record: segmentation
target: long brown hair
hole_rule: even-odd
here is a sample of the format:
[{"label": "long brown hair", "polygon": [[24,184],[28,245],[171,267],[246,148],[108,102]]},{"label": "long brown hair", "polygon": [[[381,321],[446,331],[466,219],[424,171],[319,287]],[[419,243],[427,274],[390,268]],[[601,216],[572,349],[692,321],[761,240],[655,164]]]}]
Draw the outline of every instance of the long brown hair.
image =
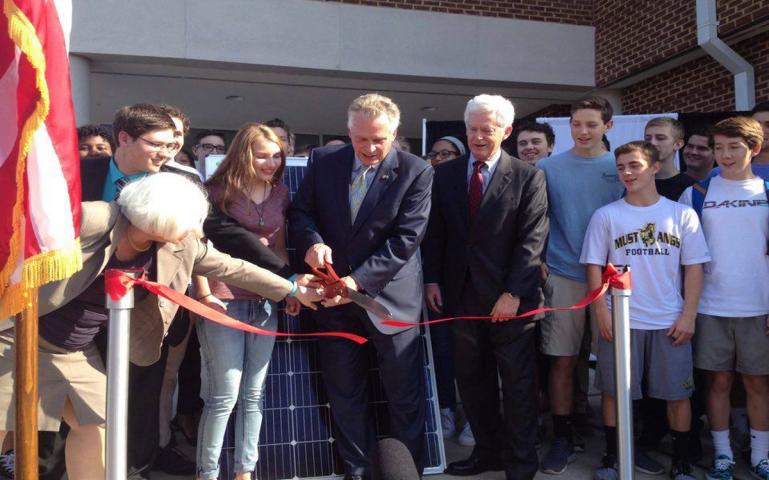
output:
[{"label": "long brown hair", "polygon": [[281,163],[270,182],[273,186],[281,180],[286,162],[285,149],[280,139],[271,128],[259,123],[247,123],[240,128],[233,139],[224,159],[210,179],[205,183],[209,186],[221,188],[222,192],[219,198],[215,199],[224,212],[227,213],[227,208],[239,197],[248,193],[251,185],[258,181],[258,175],[254,167],[252,147],[256,142],[266,140],[274,143],[280,147]]}]

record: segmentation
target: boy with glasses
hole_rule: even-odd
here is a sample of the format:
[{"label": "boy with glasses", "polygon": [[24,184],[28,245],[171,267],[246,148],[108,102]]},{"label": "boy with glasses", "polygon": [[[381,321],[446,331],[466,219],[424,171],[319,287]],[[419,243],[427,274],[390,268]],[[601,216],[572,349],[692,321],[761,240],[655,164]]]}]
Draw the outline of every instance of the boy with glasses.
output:
[{"label": "boy with glasses", "polygon": [[196,166],[200,172],[205,172],[205,160],[208,155],[215,154],[221,155],[226,153],[224,133],[220,131],[210,130],[205,130],[200,132],[196,135],[194,144],[192,147],[192,151],[196,158]]},{"label": "boy with glasses", "polygon": [[116,114],[113,124],[113,131],[116,136],[118,146],[109,164],[100,199],[106,201],[111,201],[117,197],[123,186],[131,181],[159,171],[163,165],[169,161],[178,148],[174,136],[175,125],[170,117],[156,106],[147,104],[138,104],[121,108]]},{"label": "boy with glasses", "polygon": [[272,129],[280,139],[283,145],[286,157],[290,157],[294,156],[295,135],[289,125],[279,118],[274,118],[263,123]]}]

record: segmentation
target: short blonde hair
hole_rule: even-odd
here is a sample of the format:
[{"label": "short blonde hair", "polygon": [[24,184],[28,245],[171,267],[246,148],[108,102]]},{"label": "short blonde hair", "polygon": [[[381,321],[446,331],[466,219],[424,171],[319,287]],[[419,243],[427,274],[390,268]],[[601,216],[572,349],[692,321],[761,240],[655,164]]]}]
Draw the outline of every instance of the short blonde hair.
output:
[{"label": "short blonde hair", "polygon": [[392,132],[396,131],[400,123],[400,110],[393,100],[385,96],[375,93],[370,93],[359,96],[352,102],[348,108],[348,128],[352,128],[352,117],[357,113],[361,113],[367,117],[373,119],[377,118],[383,115],[387,117]]},{"label": "short blonde hair", "polygon": [[199,238],[203,237],[202,225],[208,213],[209,207],[205,192],[197,185],[180,174],[168,172],[159,172],[129,183],[121,191],[117,201],[122,213],[131,224],[148,234],[172,241],[190,233]]},{"label": "short blonde hair", "polygon": [[684,138],[684,128],[682,123],[676,119],[669,117],[655,117],[648,121],[645,126],[645,131],[651,127],[667,127],[670,129],[672,136],[675,140],[680,140]]}]

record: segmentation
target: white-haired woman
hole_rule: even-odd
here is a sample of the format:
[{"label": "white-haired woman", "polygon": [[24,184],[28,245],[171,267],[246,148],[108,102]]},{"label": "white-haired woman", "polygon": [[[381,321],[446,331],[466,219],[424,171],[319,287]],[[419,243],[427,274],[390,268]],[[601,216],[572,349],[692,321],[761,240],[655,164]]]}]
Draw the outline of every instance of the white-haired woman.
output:
[{"label": "white-haired woman", "polygon": [[[158,173],[133,182],[123,189],[117,203],[84,202],[80,236],[84,260],[83,269],[71,278],[42,287],[40,294],[39,383],[39,430],[58,432],[62,418],[70,427],[65,454],[68,477],[72,480],[104,478],[104,429],[106,402],[106,381],[104,364],[94,345],[94,337],[107,323],[102,272],[107,268],[145,268],[151,279],[184,293],[192,274],[218,278],[278,301],[290,295],[311,308],[319,298],[318,292],[297,285],[249,263],[234,259],[200,242],[202,224],[209,208],[204,192],[182,176],[171,173]],[[178,307],[174,304],[137,289],[137,299],[131,326],[131,361],[139,365],[150,365],[158,359],[163,337]],[[14,428],[13,382],[14,360],[14,338],[12,330],[0,334],[0,437]]]}]

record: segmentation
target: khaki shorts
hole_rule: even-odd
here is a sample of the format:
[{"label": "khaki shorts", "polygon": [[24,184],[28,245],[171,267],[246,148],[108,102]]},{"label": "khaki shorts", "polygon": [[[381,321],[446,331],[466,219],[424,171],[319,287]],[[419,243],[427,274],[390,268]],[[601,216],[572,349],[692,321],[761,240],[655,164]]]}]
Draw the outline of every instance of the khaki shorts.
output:
[{"label": "khaki shorts", "polygon": [[694,339],[694,354],[695,367],[705,370],[714,371],[733,371],[749,375],[769,375],[769,338],[766,334],[767,326],[767,314],[754,317],[720,317],[703,314],[698,314]]},{"label": "khaki shorts", "polygon": [[[669,401],[684,400],[690,398],[694,390],[691,341],[679,346],[673,346],[673,340],[667,335],[668,329],[650,330],[630,329],[631,381],[631,394],[634,401],[642,398],[642,385],[645,379],[645,392],[648,397]],[[598,339],[598,355],[595,382],[596,389],[612,396],[616,396],[616,372],[614,354],[614,342],[609,342],[602,338]]]},{"label": "khaki shorts", "polygon": [[[96,348],[92,346],[83,351],[71,352],[63,352],[39,337],[38,376],[38,431],[59,431],[66,398],[70,398],[75,416],[81,425],[100,424],[104,423],[106,418],[106,375],[104,366]],[[15,407],[14,394],[15,358],[14,329],[0,333],[0,430],[15,430]]]},{"label": "khaki shorts", "polygon": [[[578,356],[585,332],[586,310],[571,310],[569,311],[556,311],[541,321],[542,352],[547,355],[556,356]],[[552,289],[552,305],[555,307],[570,306],[581,300],[588,294],[587,284],[550,273],[547,281]],[[590,313],[591,329],[592,334],[591,345],[591,352],[597,352],[597,324],[591,311]]]}]

